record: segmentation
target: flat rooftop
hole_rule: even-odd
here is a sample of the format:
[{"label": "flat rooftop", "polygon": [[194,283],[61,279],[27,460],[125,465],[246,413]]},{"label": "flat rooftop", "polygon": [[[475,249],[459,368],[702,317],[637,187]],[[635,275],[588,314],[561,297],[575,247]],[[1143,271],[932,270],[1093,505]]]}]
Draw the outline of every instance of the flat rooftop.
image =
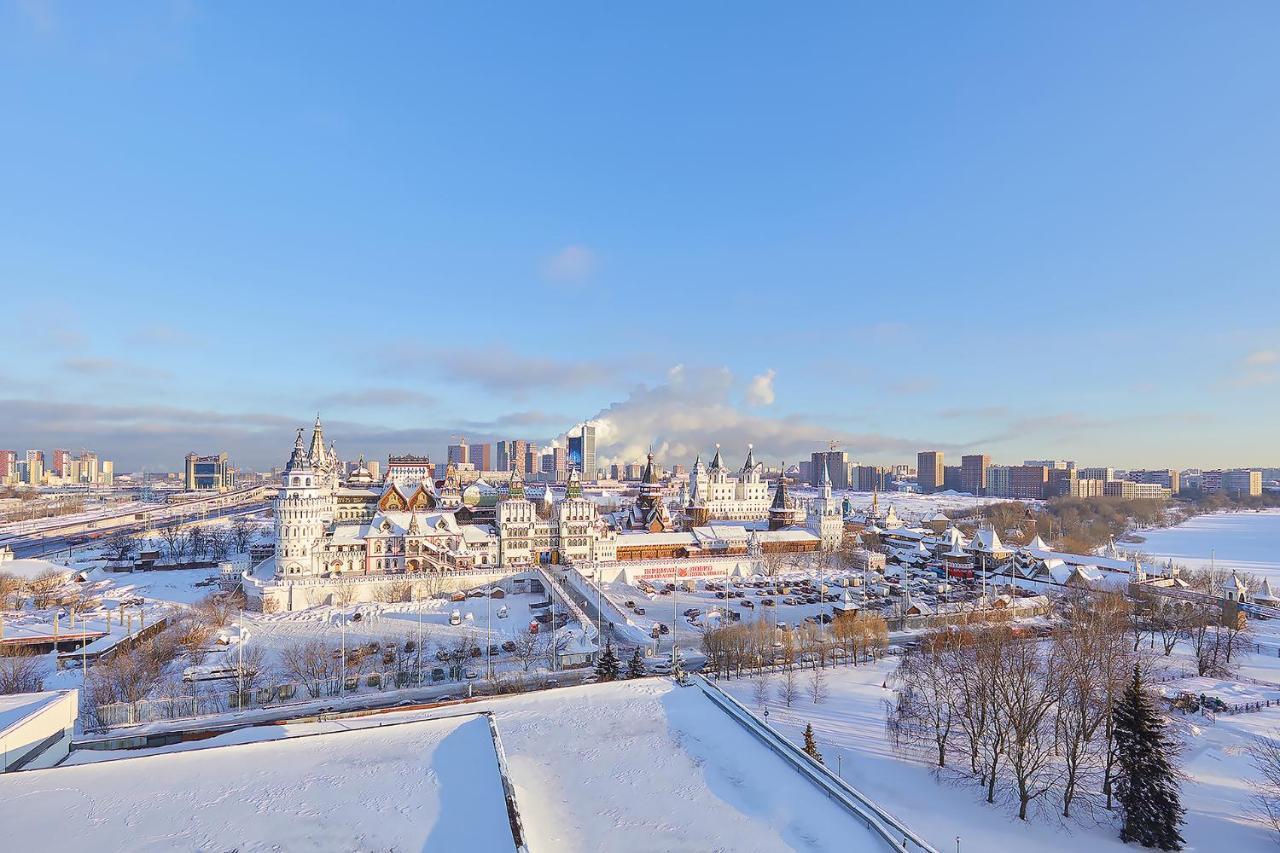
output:
[{"label": "flat rooftop", "polygon": [[8,850],[38,850],[342,850],[514,850],[489,722],[482,716],[470,716],[414,722],[382,728],[288,737],[277,740],[164,753],[0,776],[0,808]]}]

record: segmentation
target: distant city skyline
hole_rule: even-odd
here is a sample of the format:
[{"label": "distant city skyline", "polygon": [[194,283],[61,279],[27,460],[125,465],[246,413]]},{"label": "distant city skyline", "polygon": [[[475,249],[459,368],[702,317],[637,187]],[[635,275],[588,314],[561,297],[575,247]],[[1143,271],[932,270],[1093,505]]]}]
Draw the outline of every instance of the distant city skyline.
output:
[{"label": "distant city skyline", "polygon": [[921,449],[990,454],[995,462],[1063,456],[1087,465],[1182,468],[1280,464],[1280,345],[1278,111],[1267,109],[1280,68],[1274,41],[1280,7],[1262,4],[1231,12],[1189,5],[1072,7],[864,7],[848,4],[635,7],[408,7],[382,10],[185,4],[130,7],[0,4],[0,94],[6,106],[0,239],[6,330],[0,338],[0,449],[96,447],[122,470],[180,470],[185,454],[228,452],[236,465],[262,469],[283,463],[292,431],[321,411],[344,457],[416,450],[442,460],[451,438],[548,440],[585,419],[597,420],[600,463],[640,459],[648,445],[673,464],[713,451],[798,462],[834,439],[860,463],[909,462]]}]

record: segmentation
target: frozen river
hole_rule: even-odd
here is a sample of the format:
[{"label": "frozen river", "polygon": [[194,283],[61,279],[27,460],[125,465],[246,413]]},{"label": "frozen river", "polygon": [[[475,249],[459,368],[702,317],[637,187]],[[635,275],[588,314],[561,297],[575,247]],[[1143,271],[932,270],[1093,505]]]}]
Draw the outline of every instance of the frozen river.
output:
[{"label": "frozen river", "polygon": [[1137,544],[1125,543],[1125,548],[1135,548],[1160,559],[1171,558],[1176,562],[1190,567],[1206,565],[1213,559],[1218,565],[1272,578],[1273,583],[1280,582],[1280,511],[1221,513],[1194,517],[1178,527],[1138,532],[1146,541]]}]

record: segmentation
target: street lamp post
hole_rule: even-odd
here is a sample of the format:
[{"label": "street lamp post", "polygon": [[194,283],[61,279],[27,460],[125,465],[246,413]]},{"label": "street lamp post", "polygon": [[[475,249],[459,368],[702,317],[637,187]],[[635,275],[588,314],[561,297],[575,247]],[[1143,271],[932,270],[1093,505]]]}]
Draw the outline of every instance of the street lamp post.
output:
[{"label": "street lamp post", "polygon": [[340,614],[341,636],[341,665],[340,688],[340,696],[345,695],[346,645],[345,641],[346,613]]}]

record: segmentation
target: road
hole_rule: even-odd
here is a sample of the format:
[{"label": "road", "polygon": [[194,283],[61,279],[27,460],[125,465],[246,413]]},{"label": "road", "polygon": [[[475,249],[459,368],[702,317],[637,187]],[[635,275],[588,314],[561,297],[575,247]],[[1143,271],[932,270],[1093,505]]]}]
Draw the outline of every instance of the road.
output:
[{"label": "road", "polygon": [[[74,548],[93,544],[105,537],[106,532],[124,531],[130,533],[139,533],[157,528],[158,524],[156,518],[148,522],[137,521],[121,524],[93,532],[94,538],[85,538],[90,534],[82,533],[59,535],[49,535],[37,533],[4,541],[6,545],[11,548],[16,559],[43,557],[65,553],[69,556]],[[194,516],[181,523],[186,524],[198,523],[212,519],[262,512],[270,507],[269,501],[249,505],[225,507]]]}]

